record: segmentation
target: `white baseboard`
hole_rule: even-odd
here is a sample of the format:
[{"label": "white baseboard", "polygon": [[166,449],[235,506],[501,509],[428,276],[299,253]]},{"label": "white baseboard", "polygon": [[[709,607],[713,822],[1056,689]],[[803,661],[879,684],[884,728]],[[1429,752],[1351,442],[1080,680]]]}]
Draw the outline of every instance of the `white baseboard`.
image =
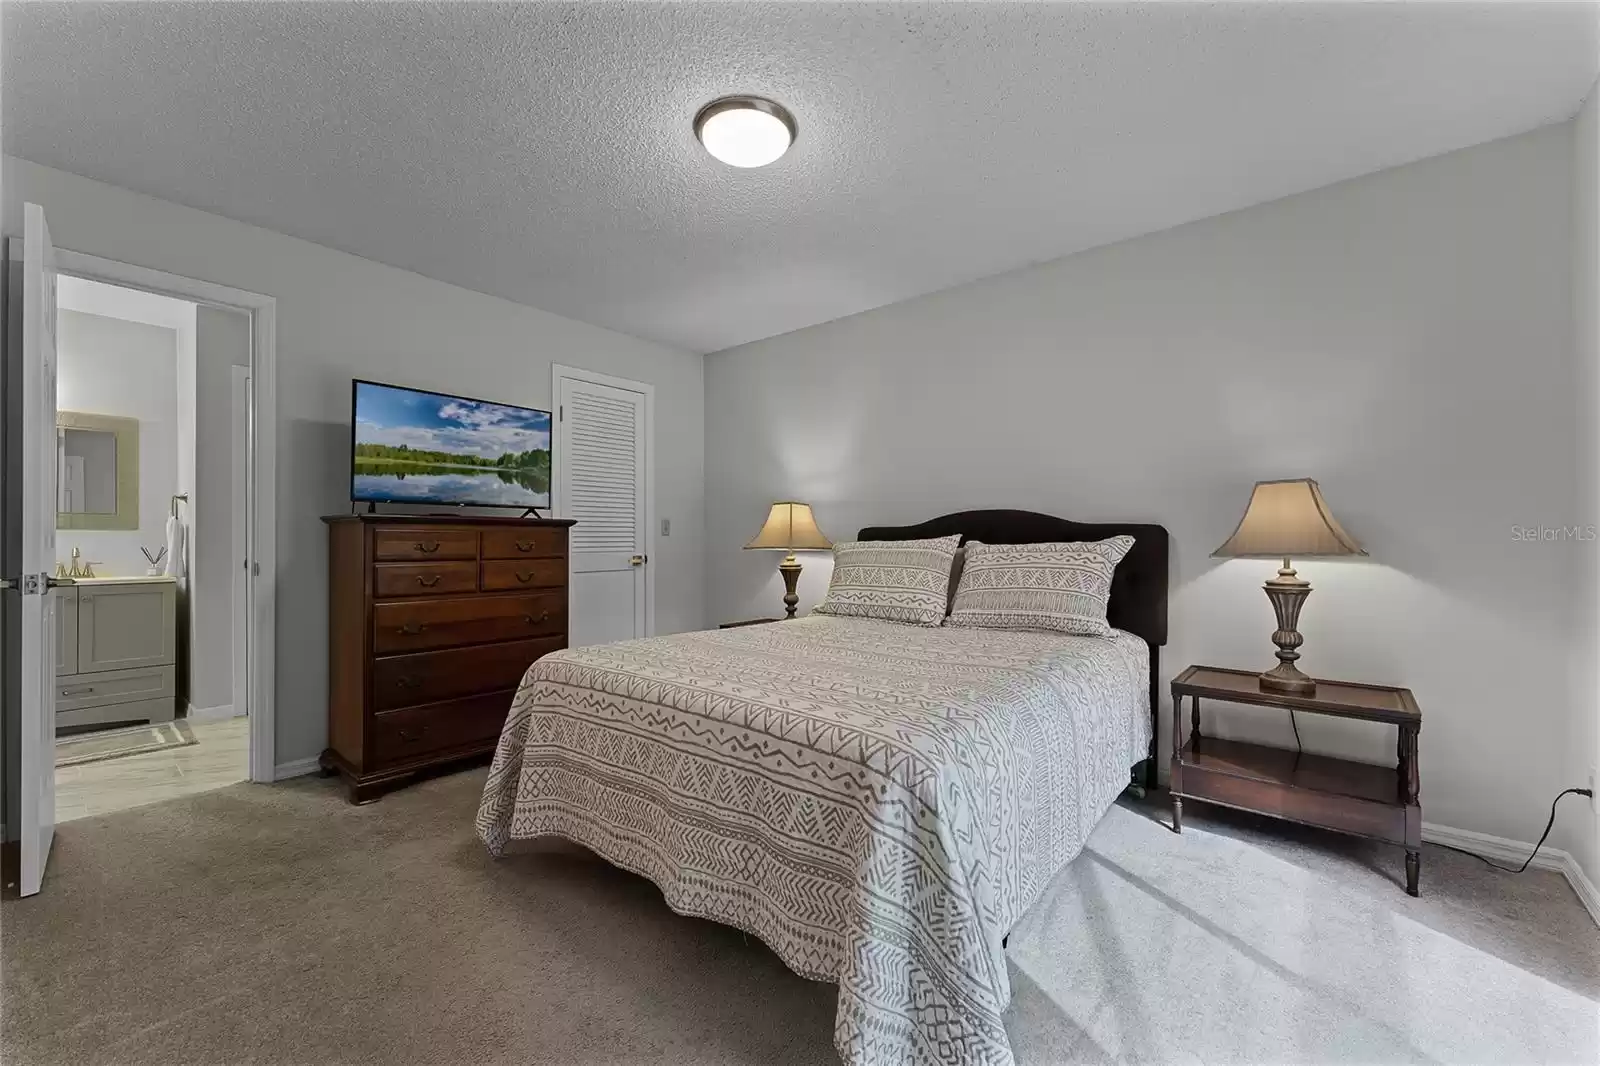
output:
[{"label": "white baseboard", "polygon": [[[1425,822],[1422,826],[1422,839],[1426,842],[1442,844],[1466,850],[1498,862],[1520,864],[1527,859],[1534,846],[1531,842],[1521,842],[1506,838]],[[1566,852],[1546,846],[1541,848],[1530,864],[1530,868],[1561,870],[1569,857]]]},{"label": "white baseboard", "polygon": [[319,760],[317,756],[313,756],[289,762],[278,764],[274,769],[274,781],[280,781],[317,772],[319,768]]},{"label": "white baseboard", "polygon": [[189,722],[204,722],[224,720],[244,716],[243,714],[236,714],[233,704],[202,708],[188,707],[186,717]]},{"label": "white baseboard", "polygon": [[1574,857],[1568,854],[1562,871],[1595,922],[1600,927],[1600,892],[1579,865]]},{"label": "white baseboard", "polygon": [[[1501,863],[1521,864],[1534,848],[1531,843],[1424,822],[1422,826],[1423,842],[1441,844],[1462,849]],[[1600,893],[1571,855],[1563,850],[1546,846],[1541,848],[1529,864],[1530,868],[1560,871],[1564,875],[1596,924],[1600,927]]]}]

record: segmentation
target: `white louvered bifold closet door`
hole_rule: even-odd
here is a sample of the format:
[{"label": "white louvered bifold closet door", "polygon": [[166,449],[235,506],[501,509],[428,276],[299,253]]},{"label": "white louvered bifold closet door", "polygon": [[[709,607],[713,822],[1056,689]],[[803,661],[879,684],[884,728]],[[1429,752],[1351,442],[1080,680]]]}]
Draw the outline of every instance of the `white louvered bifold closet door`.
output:
[{"label": "white louvered bifold closet door", "polygon": [[561,455],[556,458],[562,472],[559,488],[562,516],[576,521],[570,532],[571,576],[568,643],[577,647],[647,636],[647,450],[649,438],[643,393],[572,378],[560,378]]}]

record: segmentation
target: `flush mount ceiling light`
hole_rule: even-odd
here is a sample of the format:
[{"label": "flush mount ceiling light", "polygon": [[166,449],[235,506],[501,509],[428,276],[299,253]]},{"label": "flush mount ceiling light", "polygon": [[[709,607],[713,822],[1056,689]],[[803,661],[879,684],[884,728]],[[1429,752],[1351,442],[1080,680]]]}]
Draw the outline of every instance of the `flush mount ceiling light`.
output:
[{"label": "flush mount ceiling light", "polygon": [[796,135],[796,121],[785,107],[767,99],[751,96],[729,96],[713,101],[702,108],[695,117],[694,128],[697,138],[713,157],[731,166],[749,168],[765,166],[777,160],[788,150]]}]

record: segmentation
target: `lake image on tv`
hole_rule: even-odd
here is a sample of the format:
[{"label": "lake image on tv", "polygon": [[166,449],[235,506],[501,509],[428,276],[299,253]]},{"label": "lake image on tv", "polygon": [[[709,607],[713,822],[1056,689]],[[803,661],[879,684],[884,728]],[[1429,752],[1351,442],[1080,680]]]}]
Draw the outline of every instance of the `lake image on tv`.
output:
[{"label": "lake image on tv", "polygon": [[550,501],[550,416],[547,412],[438,395],[362,382],[357,385],[352,486],[353,500],[547,508]]}]

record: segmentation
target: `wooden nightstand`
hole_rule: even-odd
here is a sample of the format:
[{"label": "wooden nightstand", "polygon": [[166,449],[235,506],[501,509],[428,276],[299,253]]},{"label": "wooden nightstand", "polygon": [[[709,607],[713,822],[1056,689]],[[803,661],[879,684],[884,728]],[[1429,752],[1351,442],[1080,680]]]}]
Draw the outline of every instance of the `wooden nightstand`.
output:
[{"label": "wooden nightstand", "polygon": [[[1170,784],[1174,830],[1180,832],[1183,799],[1196,799],[1400,845],[1405,849],[1406,891],[1418,896],[1421,820],[1419,797],[1418,740],[1422,716],[1409,689],[1318,680],[1313,696],[1296,696],[1263,691],[1254,672],[1191,665],[1173,680],[1173,755]],[[1393,724],[1398,727],[1397,764],[1394,768],[1202,736],[1199,699],[1203,698]],[[1192,699],[1191,730],[1187,744],[1182,741],[1182,700]]]},{"label": "wooden nightstand", "polygon": [[777,618],[758,618],[746,620],[723,623],[719,624],[719,629],[739,628],[748,626],[779,622],[784,620]]}]

